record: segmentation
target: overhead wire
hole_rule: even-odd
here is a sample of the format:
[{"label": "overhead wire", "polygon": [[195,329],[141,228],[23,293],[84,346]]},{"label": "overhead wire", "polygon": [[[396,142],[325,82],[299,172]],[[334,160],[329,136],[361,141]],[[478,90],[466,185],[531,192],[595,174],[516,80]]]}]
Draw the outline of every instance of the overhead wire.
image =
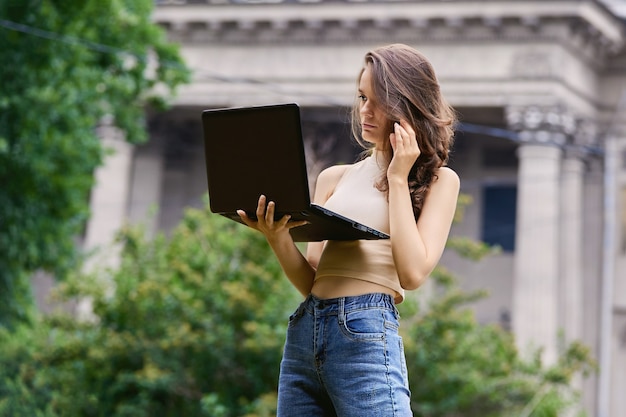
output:
[{"label": "overhead wire", "polygon": [[[275,94],[293,96],[311,96],[318,97],[321,103],[335,106],[342,105],[333,97],[321,94],[290,90],[286,90],[281,85],[271,82],[254,78],[229,76],[211,71],[205,68],[196,68],[187,66],[175,61],[167,60],[160,60],[159,65],[165,68],[180,69],[185,68],[207,79],[222,83],[256,85]],[[0,28],[15,31],[53,41],[60,42],[70,45],[81,46],[94,51],[109,54],[118,54],[124,56],[131,56],[140,61],[148,61],[148,56],[121,48],[83,39],[78,37],[59,33],[4,19],[0,19]],[[467,133],[498,138],[517,143],[523,143],[518,133],[511,130],[497,127],[466,122],[460,122],[457,126],[457,131]],[[483,180],[463,181],[463,188],[466,192],[472,189],[482,189],[485,185]],[[582,147],[591,154],[598,155],[603,154],[603,149],[596,147]],[[546,219],[547,224],[555,219]]]}]

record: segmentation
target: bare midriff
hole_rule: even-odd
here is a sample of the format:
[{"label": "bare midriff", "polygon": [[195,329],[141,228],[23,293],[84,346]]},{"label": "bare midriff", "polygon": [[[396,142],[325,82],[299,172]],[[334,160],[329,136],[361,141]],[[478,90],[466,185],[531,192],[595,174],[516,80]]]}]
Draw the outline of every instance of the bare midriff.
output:
[{"label": "bare midriff", "polygon": [[378,284],[354,278],[341,276],[324,276],[315,280],[311,292],[315,296],[321,299],[327,299],[343,297],[356,296],[373,293],[383,293],[388,294],[395,298],[397,293],[394,290]]}]

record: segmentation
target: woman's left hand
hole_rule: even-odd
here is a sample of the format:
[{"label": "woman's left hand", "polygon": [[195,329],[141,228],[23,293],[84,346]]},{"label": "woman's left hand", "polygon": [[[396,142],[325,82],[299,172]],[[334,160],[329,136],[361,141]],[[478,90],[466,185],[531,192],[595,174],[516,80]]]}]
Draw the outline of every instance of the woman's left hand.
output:
[{"label": "woman's left hand", "polygon": [[387,171],[388,180],[398,179],[406,181],[412,166],[420,155],[421,151],[417,143],[415,131],[404,119],[399,122],[395,122],[393,131],[390,135],[390,141],[394,154]]}]

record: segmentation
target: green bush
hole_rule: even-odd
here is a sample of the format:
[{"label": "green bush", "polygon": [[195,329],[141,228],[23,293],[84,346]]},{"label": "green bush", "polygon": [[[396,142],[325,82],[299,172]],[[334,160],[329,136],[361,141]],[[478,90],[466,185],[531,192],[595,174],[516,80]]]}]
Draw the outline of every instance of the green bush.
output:
[{"label": "green bush", "polygon": [[119,269],[91,276],[77,275],[60,286],[61,298],[92,297],[96,321],[80,322],[63,315],[48,317],[35,329],[23,327],[14,333],[0,332],[0,416],[240,416],[252,411],[267,409],[268,398],[275,396],[286,319],[300,299],[282,273],[262,235],[206,211],[190,210],[169,240],[162,236],[148,242],[139,229],[125,229],[119,235],[123,244],[122,261]]},{"label": "green bush", "polygon": [[563,348],[558,362],[552,366],[542,365],[541,351],[531,352],[532,360],[524,360],[516,348],[513,335],[496,324],[484,325],[477,323],[471,310],[464,305],[487,295],[483,292],[465,293],[455,285],[455,280],[440,267],[432,277],[438,284],[438,294],[426,308],[401,306],[401,312],[409,311],[404,316],[403,323],[406,357],[412,393],[412,407],[417,417],[494,417],[498,416],[543,417],[557,417],[567,410],[581,412],[578,394],[570,385],[573,375],[580,373],[587,374],[595,368],[588,348],[577,342]]},{"label": "green bush", "polygon": [[[90,297],[94,308],[94,320],[81,322],[61,313],[43,318],[37,327],[21,326],[12,331],[0,329],[0,416],[50,417],[107,416],[157,417],[161,416],[268,417],[275,414],[278,372],[287,318],[301,299],[285,277],[261,234],[205,210],[189,210],[172,236],[146,239],[139,228],[124,229],[119,236],[123,249],[119,268],[90,275],[76,274],[58,287],[60,300]],[[420,305],[410,296],[400,307],[415,415],[425,417],[557,416],[575,400],[575,394],[567,385],[574,373],[591,367],[588,351],[578,344],[564,350],[560,362],[550,369],[541,366],[538,352],[534,361],[521,361],[510,334],[495,325],[479,325],[464,305],[484,295],[462,293],[441,267],[433,277],[438,282],[438,295],[427,305]],[[488,248],[463,241],[459,245],[478,259]]]}]

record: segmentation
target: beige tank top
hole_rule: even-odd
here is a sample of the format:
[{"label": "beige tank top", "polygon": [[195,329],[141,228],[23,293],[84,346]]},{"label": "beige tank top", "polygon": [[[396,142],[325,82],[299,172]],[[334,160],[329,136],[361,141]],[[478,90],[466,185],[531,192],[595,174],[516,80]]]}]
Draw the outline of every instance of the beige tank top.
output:
[{"label": "beige tank top", "polygon": [[[401,303],[404,298],[404,291],[400,284],[393,260],[390,240],[359,240],[355,241],[327,241],[318,265],[315,280],[324,277],[337,276],[348,277],[378,284],[391,289],[396,292],[395,303]],[[382,169],[377,162],[375,154],[359,162],[348,168],[336,186],[334,192],[324,205],[329,209],[378,230],[389,233],[389,213],[388,202],[385,194],[376,189],[374,185]]]}]

